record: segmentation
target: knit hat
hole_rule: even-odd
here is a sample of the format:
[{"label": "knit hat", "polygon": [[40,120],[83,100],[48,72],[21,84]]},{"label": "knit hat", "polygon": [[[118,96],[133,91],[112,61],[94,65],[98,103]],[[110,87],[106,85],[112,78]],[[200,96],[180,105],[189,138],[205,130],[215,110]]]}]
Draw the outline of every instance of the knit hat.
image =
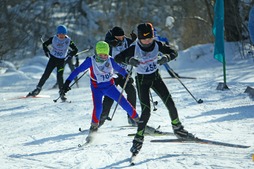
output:
[{"label": "knit hat", "polygon": [[143,24],[139,24],[137,28],[138,32],[138,39],[140,39],[153,38],[154,36],[154,29],[152,24],[150,23],[141,23]]},{"label": "knit hat", "polygon": [[114,27],[111,31],[112,35],[115,36],[124,36],[124,32],[122,28],[120,27],[116,27],[118,26]]},{"label": "knit hat", "polygon": [[57,34],[67,34],[67,28],[63,25],[61,25],[57,27]]},{"label": "knit hat", "polygon": [[105,54],[109,55],[109,49],[110,51],[109,47],[108,43],[107,43],[104,41],[99,41],[98,43],[97,41],[96,48],[96,54]]}]

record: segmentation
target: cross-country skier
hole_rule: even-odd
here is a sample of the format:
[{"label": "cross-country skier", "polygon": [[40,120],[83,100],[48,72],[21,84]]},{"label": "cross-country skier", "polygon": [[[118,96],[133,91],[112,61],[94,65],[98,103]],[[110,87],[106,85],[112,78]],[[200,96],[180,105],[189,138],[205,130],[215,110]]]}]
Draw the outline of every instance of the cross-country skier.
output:
[{"label": "cross-country skier", "polygon": [[[118,101],[121,94],[115,85],[113,77],[113,72],[114,70],[121,74],[123,77],[127,77],[128,74],[127,71],[116,63],[113,58],[110,57],[109,52],[109,45],[104,41],[100,41],[96,43],[95,53],[96,54],[90,57],[87,57],[85,61],[69,75],[64,84],[62,92],[64,94],[71,89],[69,86],[72,80],[81,72],[86,71],[89,67],[90,71],[90,85],[92,93],[93,108],[91,124],[90,133],[97,131],[102,111],[102,100],[103,96],[107,96],[116,101]],[[139,117],[135,109],[126,99],[122,94],[119,104],[128,114],[135,122],[138,122]]]},{"label": "cross-country skier", "polygon": [[[130,46],[130,44],[134,41],[129,38],[125,36],[124,30],[120,27],[116,26],[107,32],[105,39],[105,43],[106,42],[109,44],[110,48],[110,54],[114,59],[114,56]],[[136,90],[133,84],[134,80],[130,76],[129,81],[128,81],[124,90],[125,91],[127,95],[127,99],[135,109],[136,107]],[[106,96],[105,96],[103,100],[103,109],[100,121],[100,126],[104,124],[104,123],[108,117],[109,113],[114,101],[110,98]],[[119,85],[123,88],[124,85],[126,80],[120,73],[116,72],[117,77],[114,78],[115,84],[116,86]],[[127,115],[129,125],[130,124],[134,126],[137,124]],[[124,68],[125,70],[129,71],[129,67],[127,67],[127,65],[120,64],[120,66]]]},{"label": "cross-country skier", "polygon": [[[133,144],[130,150],[134,155],[138,154],[142,146],[144,140],[144,136],[145,128],[150,117],[151,110],[149,92],[150,88],[154,90],[154,91],[162,100],[169,112],[174,133],[178,138],[186,139],[194,136],[183,128],[185,127],[182,125],[178,116],[178,113],[173,100],[168,90],[159,73],[158,69],[159,65],[162,65],[177,57],[177,51],[173,50],[168,46],[158,41],[154,40],[154,32],[153,27],[151,23],[143,23],[138,25],[137,29],[138,31],[138,38],[135,43],[125,50],[115,56],[115,62],[123,64],[128,64],[134,66],[137,73],[135,77],[137,89],[142,111],[140,118],[140,123],[138,123],[138,129],[133,141]],[[160,58],[158,55],[160,52],[164,54]]]},{"label": "cross-country skier", "polygon": [[[43,43],[43,49],[45,53],[46,56],[50,58],[48,62],[45,70],[35,90],[34,90],[27,95],[27,97],[31,96],[35,96],[39,94],[44,84],[56,66],[57,69],[57,81],[59,85],[59,92],[61,91],[60,90],[63,86],[63,80],[64,64],[67,54],[69,46],[72,50],[73,51],[69,53],[69,57],[73,57],[78,51],[77,47],[71,39],[71,38],[67,36],[67,28],[63,25],[61,25],[57,27],[57,32],[54,36],[49,38],[48,40]],[[66,98],[64,94],[60,94],[61,98],[65,102]],[[53,46],[52,47],[51,52],[48,48],[49,45]]]}]

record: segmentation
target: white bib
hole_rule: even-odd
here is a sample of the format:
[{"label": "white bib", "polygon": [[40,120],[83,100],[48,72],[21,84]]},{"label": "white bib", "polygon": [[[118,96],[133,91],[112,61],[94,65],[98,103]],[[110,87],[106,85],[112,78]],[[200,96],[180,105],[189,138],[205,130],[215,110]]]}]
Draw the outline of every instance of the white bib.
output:
[{"label": "white bib", "polygon": [[111,80],[113,75],[113,69],[112,64],[110,59],[110,55],[109,57],[105,62],[101,63],[99,63],[95,61],[95,57],[93,55],[91,58],[93,69],[94,74],[96,78],[96,80],[95,79],[91,79],[96,81],[99,83],[103,82],[107,82]]},{"label": "white bib", "polygon": [[137,66],[136,71],[139,74],[150,74],[154,72],[158,69],[157,63],[158,57],[159,48],[156,42],[155,45],[154,49],[150,52],[146,52],[141,49],[137,43],[139,43],[136,41],[134,57],[139,60],[140,64]]},{"label": "white bib", "polygon": [[[118,54],[127,48],[128,48],[128,43],[126,39],[125,37],[121,45],[114,47],[112,47],[112,58],[113,58]],[[120,66],[126,70],[129,70],[130,68],[131,67],[127,67],[129,66],[125,64],[119,64]]]},{"label": "white bib", "polygon": [[54,35],[52,42],[52,49],[50,53],[57,58],[64,59],[66,57],[68,50],[68,48],[70,44],[71,39],[67,36],[68,37],[62,40],[57,37],[57,35]]}]

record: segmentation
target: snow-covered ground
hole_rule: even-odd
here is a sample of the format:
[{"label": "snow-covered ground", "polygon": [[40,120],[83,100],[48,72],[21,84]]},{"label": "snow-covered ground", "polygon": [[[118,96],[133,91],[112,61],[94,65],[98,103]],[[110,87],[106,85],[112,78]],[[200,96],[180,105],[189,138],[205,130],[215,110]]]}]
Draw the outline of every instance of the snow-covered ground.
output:
[{"label": "snow-covered ground", "polygon": [[[135,128],[121,127],[127,125],[126,112],[119,106],[112,121],[107,121],[99,130],[94,142],[82,148],[78,148],[78,144],[83,143],[90,127],[92,108],[91,95],[88,76],[84,76],[79,82],[79,89],[75,86],[66,94],[71,103],[52,102],[58,97],[58,89],[50,89],[56,81],[56,75],[52,74],[41,91],[41,95],[50,95],[50,98],[22,99],[12,99],[12,98],[25,95],[36,87],[48,60],[45,56],[37,56],[30,60],[21,60],[18,71],[11,63],[0,68],[0,159],[1,169],[32,168],[53,168],[60,169],[78,168],[82,169],[109,168],[176,169],[184,168],[193,169],[249,169],[254,168],[254,162],[252,158],[254,151],[254,101],[244,92],[247,86],[254,87],[254,64],[252,56],[246,59],[241,59],[239,52],[239,46],[233,43],[226,43],[227,75],[227,84],[230,89],[226,91],[216,90],[219,82],[223,82],[223,70],[222,64],[213,58],[213,44],[199,45],[180,52],[177,60],[170,63],[171,66],[179,75],[197,77],[196,80],[181,80],[193,95],[198,99],[202,99],[205,102],[199,105],[176,79],[164,79],[178,109],[180,118],[186,129],[201,138],[236,144],[248,145],[252,147],[245,149],[209,145],[188,143],[151,143],[150,140],[158,138],[175,138],[171,136],[146,136],[135,166],[129,166],[130,149],[133,138],[126,135],[135,132]],[[159,130],[172,132],[169,116],[167,111],[161,100],[152,92],[154,100],[158,102],[157,111],[153,111],[148,124],[154,127],[161,126]],[[161,73],[163,77],[170,77],[162,66]],[[79,126],[87,131],[82,133],[78,132]],[[70,72],[67,67],[64,77],[67,77]],[[137,109],[140,113],[140,105],[138,100]],[[112,108],[112,113],[115,106],[115,103]]]}]

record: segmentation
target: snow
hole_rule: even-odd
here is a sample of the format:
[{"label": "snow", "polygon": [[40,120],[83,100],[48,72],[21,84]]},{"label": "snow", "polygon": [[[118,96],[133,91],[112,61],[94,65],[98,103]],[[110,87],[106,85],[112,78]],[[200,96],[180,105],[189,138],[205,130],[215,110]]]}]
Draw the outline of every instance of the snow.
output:
[{"label": "snow", "polygon": [[[127,123],[126,113],[119,105],[112,121],[107,121],[99,130],[93,143],[82,148],[78,148],[78,144],[83,143],[90,127],[92,109],[91,94],[89,86],[89,77],[85,76],[79,80],[79,89],[75,86],[66,94],[71,103],[54,103],[53,99],[58,97],[58,89],[50,89],[57,79],[54,72],[45,84],[40,94],[45,95],[50,95],[50,98],[22,99],[12,99],[18,96],[23,96],[35,88],[45,68],[47,57],[37,56],[30,60],[22,61],[18,70],[14,69],[12,64],[7,62],[1,64],[0,87],[0,159],[1,169],[32,168],[80,168],[84,169],[105,168],[150,168],[163,169],[167,168],[176,169],[182,168],[199,169],[247,169],[254,168],[252,157],[254,153],[254,103],[252,98],[244,92],[247,86],[254,87],[253,64],[253,59],[251,55],[242,60],[237,43],[226,43],[226,64],[227,84],[230,90],[215,90],[219,83],[223,81],[223,69],[222,64],[213,58],[213,44],[198,45],[179,52],[179,56],[176,61],[169,62],[171,66],[179,75],[197,77],[197,80],[181,79],[182,82],[194,96],[197,100],[201,99],[205,102],[199,105],[176,79],[164,79],[175,102],[181,120],[186,129],[201,138],[236,144],[248,145],[252,147],[246,149],[191,143],[151,143],[150,140],[161,138],[176,138],[172,136],[146,136],[142,149],[137,157],[135,166],[129,166],[130,149],[133,138],[126,135],[135,132],[135,128],[124,127]],[[152,112],[148,124],[153,127],[161,126],[159,130],[172,132],[169,116],[165,106],[156,94],[152,92],[154,101],[158,101],[157,110]],[[161,73],[164,78],[169,76],[162,66]],[[65,78],[70,74],[68,67],[64,73]],[[78,131],[79,127],[86,131],[82,133]],[[138,100],[137,109],[140,113],[140,105]],[[112,114],[115,103],[112,108]]]}]

